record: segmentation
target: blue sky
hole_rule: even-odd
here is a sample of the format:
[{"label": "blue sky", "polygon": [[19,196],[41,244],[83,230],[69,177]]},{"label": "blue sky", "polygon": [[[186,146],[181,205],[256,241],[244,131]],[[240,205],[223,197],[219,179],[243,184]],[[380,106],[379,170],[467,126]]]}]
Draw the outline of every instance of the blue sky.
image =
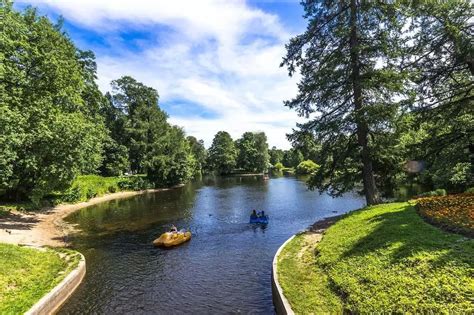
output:
[{"label": "blue sky", "polygon": [[285,136],[301,119],[292,111],[283,106],[283,101],[297,94],[296,82],[298,78],[289,78],[286,69],[279,67],[288,39],[304,30],[305,22],[302,17],[303,11],[298,1],[288,1],[174,0],[159,1],[139,0],[39,0],[35,1],[19,1],[14,5],[19,9],[31,4],[54,20],[61,14],[65,19],[64,28],[80,48],[94,50],[98,66],[98,84],[103,92],[110,90],[110,81],[129,74],[142,82],[157,89],[160,95],[160,105],[170,116],[170,122],[183,127],[187,133],[205,141],[206,146],[210,145],[214,134],[221,130],[227,130],[235,139],[246,131],[265,131],[270,144],[283,148],[290,147]]}]

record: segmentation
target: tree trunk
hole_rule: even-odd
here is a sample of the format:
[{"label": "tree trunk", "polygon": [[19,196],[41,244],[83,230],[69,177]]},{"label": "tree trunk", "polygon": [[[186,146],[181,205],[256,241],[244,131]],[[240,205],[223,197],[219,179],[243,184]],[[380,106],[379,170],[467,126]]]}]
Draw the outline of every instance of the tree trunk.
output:
[{"label": "tree trunk", "polygon": [[351,0],[350,7],[350,56],[352,72],[351,74],[352,78],[354,105],[356,114],[357,134],[358,143],[361,148],[361,158],[363,166],[362,173],[364,189],[367,205],[379,204],[380,200],[375,182],[372,163],[372,160],[368,143],[368,127],[367,123],[362,115],[363,102],[362,97],[362,89],[360,81],[360,68],[357,33],[357,4],[356,0]]}]

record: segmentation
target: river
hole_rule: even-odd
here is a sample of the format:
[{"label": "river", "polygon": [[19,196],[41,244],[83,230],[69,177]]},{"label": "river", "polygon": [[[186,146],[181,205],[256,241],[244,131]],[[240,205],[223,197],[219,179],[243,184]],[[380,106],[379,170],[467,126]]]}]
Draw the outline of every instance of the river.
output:
[{"label": "river", "polygon": [[[136,196],[131,198],[111,201],[82,209],[68,217],[67,221],[76,224],[83,232],[72,239],[73,247],[84,254],[87,264],[87,274],[82,284],[62,309],[60,314],[210,314],[242,313],[247,314],[274,314],[271,292],[271,263],[276,250],[290,236],[320,219],[362,207],[365,203],[363,198],[354,194],[347,194],[340,198],[332,198],[307,189],[304,181],[291,177],[272,178],[266,181],[259,177],[230,177],[226,178],[206,178],[173,190]],[[181,228],[191,229],[193,236],[191,241],[173,249],[160,249],[152,246],[152,241],[169,228],[172,223]],[[253,208],[266,211],[271,220],[265,228],[248,224],[249,214]]]}]

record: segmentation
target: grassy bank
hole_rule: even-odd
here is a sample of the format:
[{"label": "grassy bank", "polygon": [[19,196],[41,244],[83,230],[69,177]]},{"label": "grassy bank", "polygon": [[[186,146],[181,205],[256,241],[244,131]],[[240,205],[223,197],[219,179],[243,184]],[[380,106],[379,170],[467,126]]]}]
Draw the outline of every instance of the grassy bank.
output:
[{"label": "grassy bank", "polygon": [[[79,261],[79,257],[76,252],[63,249],[59,251],[49,249],[45,251],[40,251],[30,248],[7,244],[0,244],[0,314],[19,314],[23,313],[29,309],[65,277],[70,271],[76,267]],[[64,254],[63,258],[59,257],[59,253]]]},{"label": "grassy bank", "polygon": [[278,261],[279,275],[284,293],[296,313],[310,313],[352,311],[350,312],[443,313],[473,313],[474,308],[470,299],[474,291],[474,281],[471,276],[474,266],[474,240],[463,236],[443,231],[425,222],[407,202],[370,207],[351,213],[328,229],[318,245],[307,235],[299,235],[283,249]]}]

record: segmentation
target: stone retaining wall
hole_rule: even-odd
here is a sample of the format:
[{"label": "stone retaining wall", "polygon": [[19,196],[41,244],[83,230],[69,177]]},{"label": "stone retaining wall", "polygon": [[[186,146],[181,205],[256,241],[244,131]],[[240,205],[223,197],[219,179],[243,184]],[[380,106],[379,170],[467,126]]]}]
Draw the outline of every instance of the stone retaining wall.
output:
[{"label": "stone retaining wall", "polygon": [[81,257],[77,267],[72,271],[55,287],[47,294],[36,303],[30,310],[25,313],[25,315],[32,315],[55,314],[77,288],[82,281],[86,273],[86,266],[85,259],[83,255],[79,253]]},{"label": "stone retaining wall", "polygon": [[285,297],[282,289],[278,281],[277,264],[278,260],[278,256],[288,242],[289,243],[295,236],[294,234],[280,246],[275,255],[273,260],[272,267],[272,291],[273,303],[277,314],[287,315],[293,315],[294,313],[288,301]]}]

